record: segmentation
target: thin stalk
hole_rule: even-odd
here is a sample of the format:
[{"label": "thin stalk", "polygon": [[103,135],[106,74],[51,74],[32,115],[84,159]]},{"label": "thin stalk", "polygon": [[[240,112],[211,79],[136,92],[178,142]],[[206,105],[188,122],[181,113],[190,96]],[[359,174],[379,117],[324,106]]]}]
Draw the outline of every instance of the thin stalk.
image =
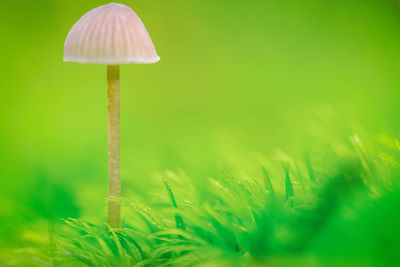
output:
[{"label": "thin stalk", "polygon": [[108,65],[107,68],[108,101],[108,157],[109,171],[108,216],[108,222],[111,227],[120,227],[120,202],[119,200],[121,192],[120,155],[120,78],[119,65]]}]

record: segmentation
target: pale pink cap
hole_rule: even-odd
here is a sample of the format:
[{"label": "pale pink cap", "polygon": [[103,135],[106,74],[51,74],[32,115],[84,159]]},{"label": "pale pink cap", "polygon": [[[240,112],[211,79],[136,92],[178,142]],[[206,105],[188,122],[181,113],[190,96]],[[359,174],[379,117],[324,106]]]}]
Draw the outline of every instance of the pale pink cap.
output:
[{"label": "pale pink cap", "polygon": [[110,4],[98,7],[90,11],[84,15],[74,24],[69,33],[65,42],[64,49],[64,61],[71,62],[105,64],[112,65],[128,63],[155,63],[161,59],[157,54],[151,39],[144,25],[140,19],[132,9],[122,4],[110,3]]}]

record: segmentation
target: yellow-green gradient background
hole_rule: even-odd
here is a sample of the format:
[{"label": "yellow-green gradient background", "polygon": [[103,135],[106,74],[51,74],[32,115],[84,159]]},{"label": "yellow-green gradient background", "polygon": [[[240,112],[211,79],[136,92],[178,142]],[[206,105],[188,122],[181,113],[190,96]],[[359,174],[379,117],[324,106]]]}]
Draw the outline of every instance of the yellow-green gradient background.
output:
[{"label": "yellow-green gradient background", "polygon": [[[344,150],[349,136],[357,134],[364,140],[380,143],[400,133],[400,4],[394,0],[241,0],[142,0],[130,1],[120,0],[134,9],[146,25],[161,59],[159,63],[151,65],[122,65],[121,70],[121,139],[123,194],[129,198],[150,193],[156,184],[153,180],[158,172],[184,170],[195,183],[227,171],[236,174],[258,175],[261,166],[273,167],[277,151],[299,158],[322,148]],[[107,186],[107,124],[106,67],[101,65],[85,65],[63,62],[63,44],[70,27],[86,12],[109,1],[92,0],[2,0],[0,7],[0,191],[0,244],[18,244],[39,240],[48,233],[48,221],[56,222],[65,217],[82,217],[96,223],[105,221]]]}]

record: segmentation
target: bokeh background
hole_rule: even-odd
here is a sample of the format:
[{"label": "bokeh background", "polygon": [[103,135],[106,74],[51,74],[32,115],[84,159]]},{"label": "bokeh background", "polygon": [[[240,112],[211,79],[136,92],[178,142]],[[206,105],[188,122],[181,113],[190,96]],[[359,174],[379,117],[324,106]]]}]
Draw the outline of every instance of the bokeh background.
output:
[{"label": "bokeh background", "polygon": [[[150,195],[157,182],[159,172],[183,170],[195,183],[227,171],[239,175],[259,175],[261,165],[274,171],[277,153],[300,159],[306,154],[318,155],[330,150],[346,151],[350,136],[358,135],[367,144],[383,143],[400,132],[400,5],[398,0],[268,0],[205,0],[199,1],[177,0],[120,0],[134,9],[144,22],[162,59],[155,65],[123,65],[121,76],[121,131],[123,191],[126,198]],[[101,65],[85,65],[63,62],[63,44],[70,27],[87,11],[109,1],[93,0],[14,0],[2,2],[0,10],[0,87],[1,98],[0,149],[0,243],[2,253],[11,247],[25,246],[31,242],[46,242],[47,233],[61,218],[78,217],[97,223],[105,222],[106,216],[107,174],[107,122],[106,67]]]}]

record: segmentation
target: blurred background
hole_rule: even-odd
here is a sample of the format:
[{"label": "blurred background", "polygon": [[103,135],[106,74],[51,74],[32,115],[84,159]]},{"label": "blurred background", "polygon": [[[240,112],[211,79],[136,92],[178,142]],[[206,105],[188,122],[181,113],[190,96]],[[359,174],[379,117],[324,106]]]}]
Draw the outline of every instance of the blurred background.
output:
[{"label": "blurred background", "polygon": [[[276,155],[286,154],[299,159],[309,152],[317,157],[332,149],[346,153],[349,136],[358,135],[366,143],[383,143],[400,133],[400,74],[400,5],[398,0],[269,0],[206,0],[198,1],[176,0],[120,0],[135,10],[146,26],[161,58],[159,63],[151,65],[124,65],[121,69],[121,142],[123,193],[125,197],[146,196],[157,184],[153,179],[159,172],[184,170],[196,184],[207,178],[226,172],[238,175],[259,176],[261,165],[274,171]],[[7,244],[17,247],[30,242],[41,241],[51,227],[48,222],[58,222],[62,218],[77,217],[100,223],[106,219],[107,171],[107,122],[106,67],[102,65],[85,65],[63,62],[63,45],[69,29],[84,13],[109,1],[93,0],[14,0],[3,2],[0,9],[0,91],[1,95],[0,154],[0,246]]]}]

